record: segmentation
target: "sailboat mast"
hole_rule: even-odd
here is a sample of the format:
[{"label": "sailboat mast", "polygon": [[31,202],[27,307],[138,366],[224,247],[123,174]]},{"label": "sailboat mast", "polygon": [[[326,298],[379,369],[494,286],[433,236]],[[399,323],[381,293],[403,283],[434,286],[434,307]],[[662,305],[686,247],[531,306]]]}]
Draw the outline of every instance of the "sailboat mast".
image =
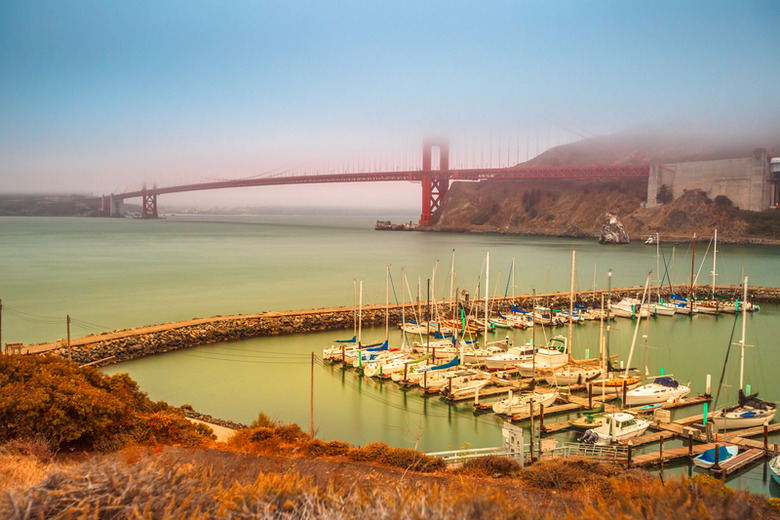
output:
[{"label": "sailboat mast", "polygon": [[642,314],[642,307],[645,301],[652,273],[651,270],[647,277],[646,283],[644,288],[642,300],[640,304],[639,311],[636,324],[631,346],[624,376],[626,378],[628,378],[628,373],[630,369],[633,353],[637,337]]},{"label": "sailboat mast", "polygon": [[742,333],[740,343],[741,349],[740,372],[740,391],[743,387],[744,362],[745,346],[746,320],[747,308],[747,291],[748,279],[745,275],[743,283],[744,286],[743,291],[743,301],[742,324]]},{"label": "sailboat mast", "polygon": [[571,276],[570,287],[570,303],[569,314],[568,327],[567,350],[568,355],[570,363],[572,360],[571,350],[572,332],[573,312],[574,290],[575,264],[575,255],[576,253],[573,249],[572,254]]},{"label": "sailboat mast", "polygon": [[489,295],[489,250],[486,254],[486,280],[485,303],[484,328],[483,339],[483,345],[485,348],[487,343],[488,323],[488,317]]},{"label": "sailboat mast", "polygon": [[386,265],[386,295],[385,318],[385,342],[389,341],[389,265]]},{"label": "sailboat mast", "polygon": [[695,298],[694,291],[694,263],[695,253],[696,235],[694,232],[693,237],[692,255],[691,270],[691,277],[689,295],[689,300],[690,304],[691,314],[693,313],[693,302]]},{"label": "sailboat mast", "polygon": [[362,335],[362,305],[363,283],[362,279],[359,286],[359,295],[358,318],[358,347],[361,347]]},{"label": "sailboat mast", "polygon": [[453,320],[457,320],[457,316],[455,314],[455,298],[456,300],[455,291],[455,282],[454,278],[455,266],[455,249],[452,250],[451,261],[450,292],[451,308],[450,310]]},{"label": "sailboat mast", "polygon": [[660,244],[659,235],[660,234],[656,233],[656,264],[657,262],[656,272],[657,274],[656,279],[658,283],[658,287],[657,300],[659,304],[661,300],[660,292],[661,290],[660,265]]},{"label": "sailboat mast", "polygon": [[712,298],[715,299],[715,289],[717,272],[716,271],[717,246],[717,229],[715,229],[714,234],[714,241],[713,260],[712,283]]},{"label": "sailboat mast", "polygon": [[405,323],[405,293],[404,295],[405,287],[405,270],[403,266],[401,269],[401,281],[402,285],[401,290],[402,295],[401,300],[401,317],[402,339],[402,349],[406,348],[406,332],[404,329]]}]

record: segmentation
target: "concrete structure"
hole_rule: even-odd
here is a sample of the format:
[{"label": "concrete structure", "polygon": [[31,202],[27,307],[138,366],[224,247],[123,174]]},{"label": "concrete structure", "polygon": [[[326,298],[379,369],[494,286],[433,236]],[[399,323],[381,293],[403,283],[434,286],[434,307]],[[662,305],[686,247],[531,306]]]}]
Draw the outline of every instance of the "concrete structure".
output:
[{"label": "concrete structure", "polygon": [[664,185],[674,199],[687,190],[703,190],[711,200],[720,195],[728,197],[736,207],[744,210],[759,211],[772,207],[778,203],[778,179],[770,174],[770,162],[765,149],[757,149],[750,158],[745,158],[694,162],[661,165],[656,159],[651,163],[646,206],[650,208],[659,205],[656,198]]}]

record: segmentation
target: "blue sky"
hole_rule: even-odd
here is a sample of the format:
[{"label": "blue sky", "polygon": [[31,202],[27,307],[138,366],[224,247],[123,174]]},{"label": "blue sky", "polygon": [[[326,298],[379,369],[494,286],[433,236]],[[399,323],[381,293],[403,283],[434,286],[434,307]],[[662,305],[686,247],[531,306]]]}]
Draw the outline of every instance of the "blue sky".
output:
[{"label": "blue sky", "polygon": [[[494,165],[509,163],[585,135],[604,134],[666,119],[756,117],[780,112],[780,1],[625,1],[343,2],[61,1],[6,1],[0,3],[0,192],[90,192],[98,194],[139,188],[143,183],[169,185],[208,179],[254,176],[277,168],[358,168],[365,163],[401,166],[417,161],[423,136],[434,135],[453,138],[461,164],[473,161],[487,147],[493,149]],[[344,197],[369,205],[387,202],[417,208],[420,187],[402,184],[245,189],[171,196],[166,202],[344,204]]]}]

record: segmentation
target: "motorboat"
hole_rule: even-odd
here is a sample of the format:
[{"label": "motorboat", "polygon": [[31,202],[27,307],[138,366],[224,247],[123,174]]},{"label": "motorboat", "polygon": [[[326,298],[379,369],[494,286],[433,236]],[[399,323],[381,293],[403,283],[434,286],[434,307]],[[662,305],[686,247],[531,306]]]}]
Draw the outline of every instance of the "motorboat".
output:
[{"label": "motorboat", "polygon": [[587,444],[607,445],[625,440],[642,435],[650,425],[650,421],[640,418],[632,413],[624,412],[613,413],[605,414],[605,420],[603,424],[595,428],[587,430],[580,441]]},{"label": "motorboat", "polygon": [[516,414],[530,409],[531,403],[537,408],[540,406],[548,406],[555,402],[558,396],[558,391],[546,392],[535,392],[524,394],[519,394],[511,395],[505,399],[493,403],[492,408],[493,412],[497,414],[506,415]]}]

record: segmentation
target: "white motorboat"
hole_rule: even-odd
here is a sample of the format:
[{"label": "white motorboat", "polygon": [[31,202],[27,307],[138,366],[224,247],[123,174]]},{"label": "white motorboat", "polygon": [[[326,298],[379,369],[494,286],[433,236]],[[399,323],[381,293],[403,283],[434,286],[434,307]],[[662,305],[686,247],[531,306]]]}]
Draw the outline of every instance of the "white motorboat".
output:
[{"label": "white motorboat", "polygon": [[625,406],[637,406],[649,404],[661,403],[678,400],[688,395],[691,391],[688,386],[679,384],[676,380],[668,376],[662,376],[654,379],[652,383],[646,384],[627,391]]},{"label": "white motorboat", "polygon": [[488,370],[504,370],[512,368],[517,364],[529,360],[533,355],[533,347],[529,344],[519,347],[511,347],[505,352],[498,353],[484,359],[484,364]]},{"label": "white motorboat", "polygon": [[521,412],[530,410],[531,402],[537,410],[540,405],[548,406],[555,402],[558,396],[558,391],[546,392],[534,392],[527,394],[519,394],[511,395],[505,399],[495,402],[492,406],[493,413],[504,415],[516,414]]},{"label": "white motorboat", "polygon": [[584,443],[588,444],[607,445],[625,440],[642,435],[650,425],[650,421],[640,418],[633,414],[626,412],[615,412],[617,413],[606,414],[604,423],[599,427],[590,429],[586,431],[581,440]]},{"label": "white motorboat", "polygon": [[610,306],[611,313],[618,317],[629,318],[635,318],[641,314],[642,319],[648,317],[650,313],[649,305],[643,305],[639,299],[633,298],[624,298],[619,302]]},{"label": "white motorboat", "polygon": [[569,355],[567,349],[567,340],[561,336],[557,336],[550,340],[550,344],[546,347],[542,347],[538,348],[535,354],[535,360],[522,362],[516,365],[519,370],[520,375],[524,377],[530,377],[534,376],[534,369],[543,371],[565,365],[569,360]]}]

